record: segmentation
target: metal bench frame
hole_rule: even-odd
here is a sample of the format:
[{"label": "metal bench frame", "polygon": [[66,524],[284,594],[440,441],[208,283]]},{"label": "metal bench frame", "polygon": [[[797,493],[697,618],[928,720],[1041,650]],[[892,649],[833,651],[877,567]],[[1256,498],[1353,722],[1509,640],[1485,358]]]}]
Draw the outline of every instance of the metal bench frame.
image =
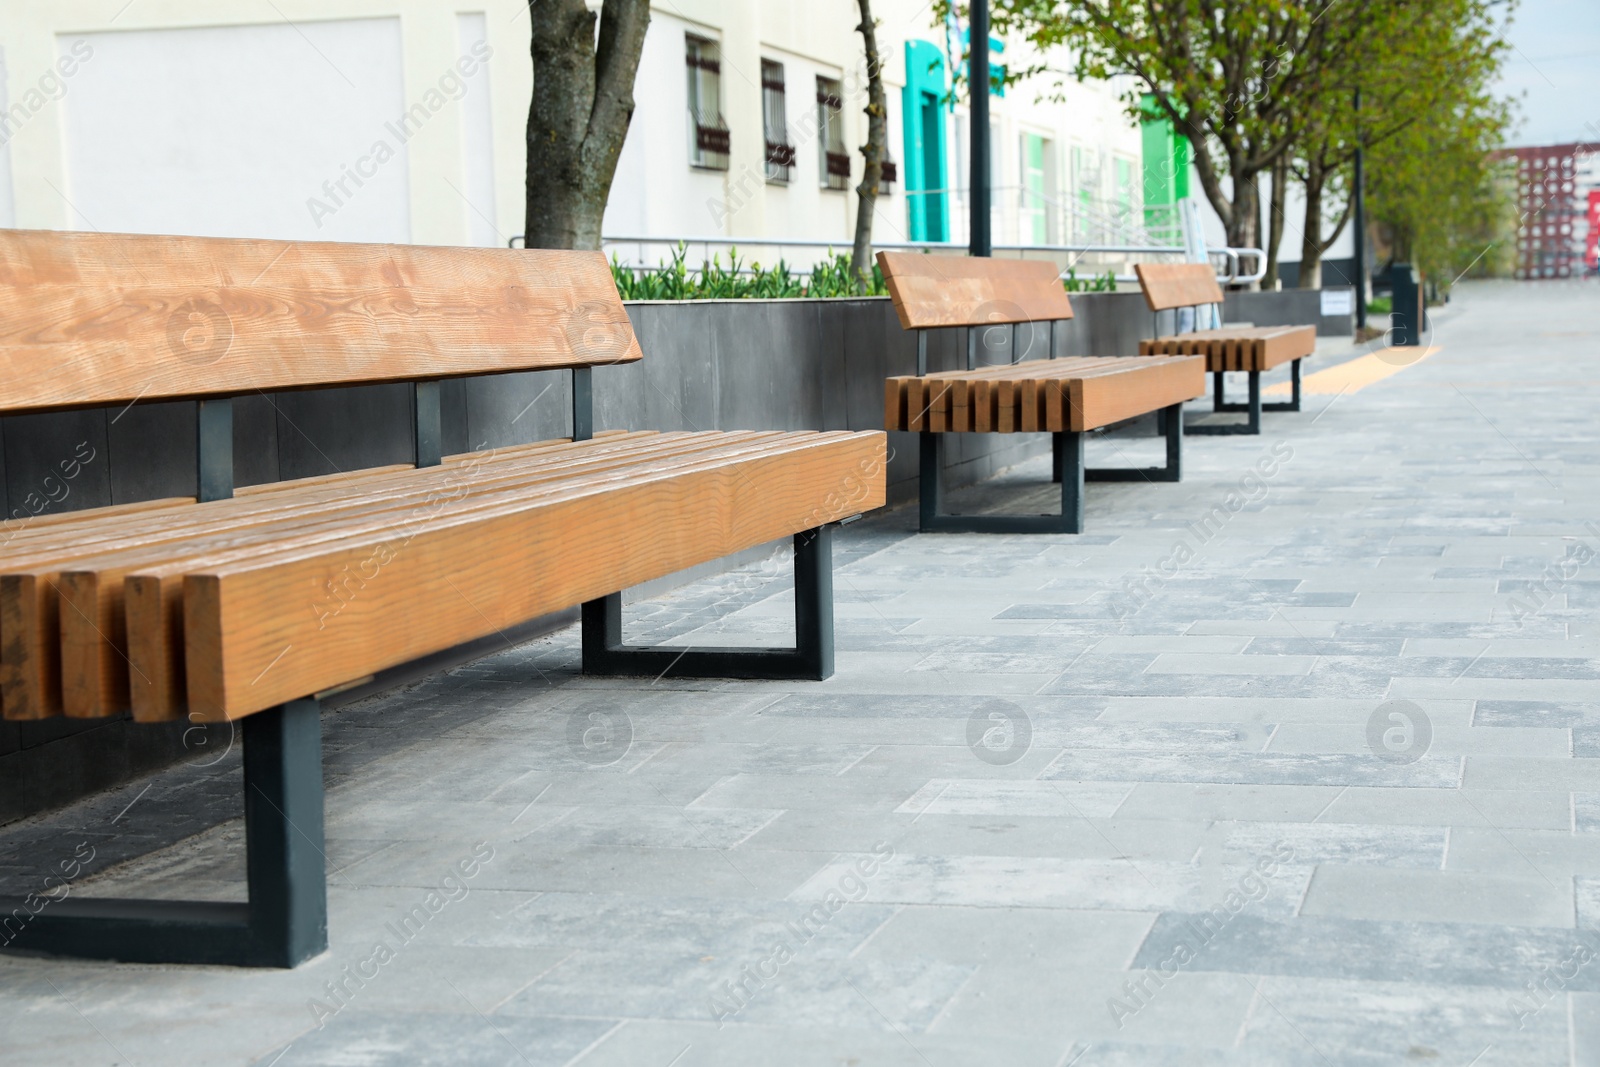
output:
[{"label": "metal bench frame", "polygon": [[[1244,413],[1248,416],[1244,422],[1215,425],[1190,425],[1183,432],[1192,435],[1260,435],[1263,412],[1297,412],[1301,410],[1302,386],[1301,357],[1291,361],[1292,400],[1285,402],[1263,403],[1261,397],[1261,371],[1253,370],[1245,372],[1248,376],[1248,399],[1245,403],[1225,401],[1225,374],[1238,372],[1213,371],[1213,413]],[[1178,308],[1173,308],[1173,334],[1179,333],[1177,318]],[[1159,312],[1155,312],[1155,338],[1160,338]],[[1196,308],[1209,305],[1195,305]]]},{"label": "metal bench frame", "polygon": [[[955,515],[942,512],[944,497],[943,478],[946,431],[923,431],[919,432],[920,531],[962,533],[1052,533],[1079,534],[1084,530],[1084,482],[1176,482],[1181,480],[1183,415],[1181,402],[1158,410],[1158,434],[1166,439],[1166,465],[1152,468],[1086,468],[1084,446],[1085,431],[1052,432],[1052,480],[1061,484],[1061,511],[1056,514],[1026,515]],[[917,329],[917,376],[927,375],[927,329]],[[977,369],[974,327],[966,326],[967,370]],[[1056,320],[1049,320],[1048,359],[1055,360]],[[1011,365],[1018,364],[1017,323],[1011,323]]]}]

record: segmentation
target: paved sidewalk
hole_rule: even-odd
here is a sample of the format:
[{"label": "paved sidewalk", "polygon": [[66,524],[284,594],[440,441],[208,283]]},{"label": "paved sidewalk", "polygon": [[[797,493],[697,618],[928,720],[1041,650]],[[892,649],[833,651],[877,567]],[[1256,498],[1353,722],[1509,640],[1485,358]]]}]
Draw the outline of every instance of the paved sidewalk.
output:
[{"label": "paved sidewalk", "polygon": [[[1267,414],[1263,437],[1189,437],[1181,485],[1091,484],[1086,536],[915,536],[908,508],[844,528],[837,552],[838,674],[827,683],[590,681],[577,676],[577,634],[568,631],[326,716],[332,952],[292,972],[98,965],[0,956],[0,1063],[12,1064],[773,1065],[1537,1065],[1600,1063],[1600,312],[1600,285],[1465,285],[1434,325],[1430,358],[1352,393],[1308,396],[1303,414]],[[92,848],[99,873],[80,892],[229,898],[242,890],[236,750],[0,832],[0,884],[27,890],[59,861]],[[788,632],[787,565],[777,559],[629,609],[630,639],[765,640]],[[1014,509],[1055,498],[1041,462],[954,498],[954,507]],[[1090,442],[1091,464],[1155,463],[1159,439],[1124,435]]]}]

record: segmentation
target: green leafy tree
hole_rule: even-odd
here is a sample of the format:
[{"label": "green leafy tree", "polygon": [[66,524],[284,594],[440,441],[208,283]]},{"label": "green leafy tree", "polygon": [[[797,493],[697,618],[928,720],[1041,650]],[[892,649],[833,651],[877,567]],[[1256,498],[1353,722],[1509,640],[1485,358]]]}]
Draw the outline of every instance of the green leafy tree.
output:
[{"label": "green leafy tree", "polygon": [[1502,145],[1511,123],[1511,106],[1493,98],[1485,84],[1440,98],[1416,121],[1371,150],[1368,155],[1368,205],[1380,251],[1388,262],[1410,262],[1439,285],[1448,286],[1463,272],[1502,272],[1505,256],[1514,254],[1516,222],[1512,185],[1494,150]]},{"label": "green leafy tree", "polygon": [[[1008,69],[1007,80],[1015,81],[1047,73],[1079,79],[1131,75],[1141,84],[1127,95],[1129,117],[1140,117],[1140,93],[1149,92],[1155,107],[1189,140],[1201,189],[1225,226],[1229,245],[1261,247],[1259,179],[1291,153],[1305,126],[1304,102],[1323,92],[1349,52],[1360,45],[1360,22],[1373,7],[1423,3],[1417,0],[1203,0],[994,0],[991,20],[997,32],[1028,39],[1042,61]],[[942,11],[961,10],[960,0],[939,0]],[[1070,66],[1058,67],[1055,57],[1071,56]]]},{"label": "green leafy tree", "polygon": [[[1352,213],[1353,161],[1359,144],[1368,151],[1369,184],[1388,190],[1395,204],[1394,168],[1402,168],[1407,182],[1421,181],[1434,194],[1440,181],[1453,185],[1453,176],[1426,173],[1462,161],[1430,160],[1427,168],[1414,166],[1415,154],[1445,144],[1468,151],[1474,143],[1492,150],[1506,131],[1507,109],[1489,93],[1508,47],[1497,30],[1491,0],[1435,0],[1425,6],[1399,3],[1367,12],[1363,47],[1345,53],[1329,70],[1324,92],[1304,101],[1305,116],[1289,167],[1304,187],[1306,208],[1301,233],[1300,287],[1320,287],[1322,257],[1341,235]],[[1482,167],[1468,162],[1468,185],[1482,183]],[[1352,106],[1357,87],[1362,93],[1362,109],[1358,116]]]}]

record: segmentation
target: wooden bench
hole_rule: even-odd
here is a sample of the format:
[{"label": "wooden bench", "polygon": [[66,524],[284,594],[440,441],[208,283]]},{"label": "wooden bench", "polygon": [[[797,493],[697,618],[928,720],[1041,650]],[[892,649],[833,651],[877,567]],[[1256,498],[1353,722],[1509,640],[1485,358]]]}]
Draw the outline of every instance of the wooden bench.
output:
[{"label": "wooden bench", "polygon": [[[1223,326],[1219,329],[1194,330],[1140,342],[1140,355],[1203,355],[1206,359],[1206,369],[1213,374],[1213,410],[1217,412],[1245,412],[1248,420],[1242,424],[1190,425],[1189,434],[1260,434],[1262,411],[1299,411],[1301,402],[1301,360],[1315,353],[1316,326],[1264,327]],[[1137,264],[1135,269],[1149,309],[1159,317],[1160,311],[1223,304],[1223,295],[1209,264]],[[1259,375],[1286,362],[1291,364],[1292,400],[1262,405]],[[1248,372],[1248,402],[1244,404],[1225,402],[1223,373],[1231,371]]]},{"label": "wooden bench", "polygon": [[[920,529],[926,532],[1082,532],[1085,481],[1178,481],[1181,475],[1182,403],[1204,394],[1204,362],[1193,355],[1169,358],[1097,357],[1054,358],[1056,323],[1073,317],[1070,301],[1054,265],[1048,262],[880,252],[877,256],[902,327],[917,334],[917,375],[890,377],[886,384],[885,428],[920,434]],[[1061,487],[1061,513],[1042,515],[949,515],[941,512],[945,434],[1043,432],[1052,434],[1054,474]],[[1155,411],[1166,439],[1166,465],[1159,468],[1085,469],[1083,437],[1086,432]],[[928,330],[951,327],[966,329],[966,369],[928,372]],[[980,334],[993,329],[1009,329],[1009,362],[979,367]],[[1022,359],[1035,351],[1043,358]]]},{"label": "wooden bench", "polygon": [[[584,672],[824,679],[832,672],[831,525],[884,504],[886,434],[839,432],[593,433],[592,370],[642,358],[602,254],[0,231],[0,411],[18,412],[176,398],[197,399],[197,496],[0,524],[0,704],[8,720],[131,714],[137,722],[242,722],[249,893],[248,904],[65,899],[36,909],[0,904],[0,942],[23,950],[132,961],[292,966],[327,948],[319,694],[581,603]],[[415,464],[234,491],[231,395],[386,381],[413,381]],[[793,649],[634,648],[621,643],[621,589],[790,535],[795,543],[797,644]],[[572,438],[442,457],[439,380],[453,376],[567,368],[572,371]]]}]

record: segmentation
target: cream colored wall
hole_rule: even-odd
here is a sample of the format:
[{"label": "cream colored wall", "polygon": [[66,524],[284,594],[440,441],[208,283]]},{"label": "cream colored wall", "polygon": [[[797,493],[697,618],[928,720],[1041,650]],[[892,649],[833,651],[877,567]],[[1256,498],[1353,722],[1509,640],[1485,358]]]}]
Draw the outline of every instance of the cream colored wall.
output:
[{"label": "cream colored wall", "polygon": [[[864,66],[855,0],[675,0],[657,3],[636,94],[637,112],[613,191],[607,231],[643,229],[655,234],[802,237],[850,241],[856,196],[819,189],[815,142],[798,144],[801,117],[814,111],[812,87],[818,72],[841,77],[846,87],[846,140],[859,182],[866,131]],[[520,231],[523,212],[524,125],[531,87],[526,0],[179,0],[12,0],[0,6],[0,46],[4,51],[7,101],[15,107],[59,62],[63,41],[77,34],[226,26],[279,28],[332,20],[398,18],[404,105],[419,101],[459,57],[457,14],[482,11],[493,55],[488,67],[494,163],[492,217],[500,240]],[[1139,131],[1121,115],[1112,86],[1069,86],[1067,103],[1038,100],[1039,90],[1021,85],[994,103],[1000,183],[1018,185],[1018,135],[1026,128],[1051,139],[1058,196],[1068,195],[1070,145],[1107,146],[1138,163]],[[470,186],[463,147],[469,111],[452,103],[441,109],[405,146],[407,236],[418,243],[467,243],[476,230],[461,195]],[[69,76],[62,99],[45,102],[0,150],[0,167],[9,155],[15,225],[58,228],[74,225],[62,119],[75,102]],[[689,168],[681,35],[689,28],[719,39],[724,55],[722,108],[733,135],[730,168],[725,174]],[[944,40],[921,0],[877,0],[890,110],[890,148],[902,162],[900,97],[905,39]],[[789,187],[766,184],[759,81],[763,55],[786,64],[792,139],[801,151]],[[899,184],[891,196],[880,199],[876,233],[887,240],[905,235],[906,201]],[[309,196],[314,189],[252,188],[247,176],[230,194],[239,198]],[[183,116],[152,116],[149,136],[169,136]],[[348,154],[354,162],[368,147],[355,138]],[[966,174],[957,174],[952,142],[952,180],[965,187]],[[115,230],[117,218],[87,221]],[[270,80],[274,70],[255,70],[250,76]],[[307,123],[332,121],[308,113]]]},{"label": "cream colored wall", "polygon": [[[457,13],[484,12],[493,55],[488,65],[495,159],[493,215],[498,229],[508,234],[521,229],[523,129],[531,86],[526,5],[518,0],[473,0],[457,5],[419,0],[137,0],[60,0],[24,4],[13,1],[0,7],[0,45],[5,51],[8,101],[14,106],[56,64],[61,40],[73,35],[205,27],[279,27],[334,20],[397,17],[400,22],[404,105],[418,102],[458,60]],[[464,243],[471,237],[460,195],[451,195],[444,178],[465,189],[462,109],[446,104],[406,145],[410,240],[420,243]],[[73,224],[63,133],[64,110],[73,106],[73,78],[66,78],[63,96],[47,104],[18,128],[9,143],[17,226],[60,229]],[[245,188],[238,189],[238,197],[291,195],[288,190]],[[348,154],[353,163],[369,144],[353,140]],[[182,122],[182,116],[152,116],[152,126]],[[118,228],[114,219],[92,221],[106,230]],[[300,200],[312,195],[308,189],[292,191]],[[205,137],[205,131],[188,131],[189,136]]]}]

